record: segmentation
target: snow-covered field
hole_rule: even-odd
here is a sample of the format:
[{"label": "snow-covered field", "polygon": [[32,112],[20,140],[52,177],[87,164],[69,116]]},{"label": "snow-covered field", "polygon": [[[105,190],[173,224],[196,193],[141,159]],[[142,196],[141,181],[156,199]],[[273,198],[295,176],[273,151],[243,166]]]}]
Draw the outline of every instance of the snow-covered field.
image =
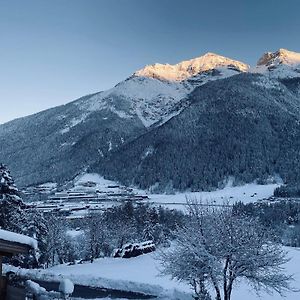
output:
[{"label": "snow-covered field", "polygon": [[[160,265],[158,260],[156,254],[147,254],[138,257],[129,259],[115,258],[109,258],[99,259],[92,263],[80,264],[71,266],[61,265],[56,266],[47,270],[19,270],[20,275],[31,274],[32,279],[49,280],[60,280],[63,278],[69,278],[73,283],[95,287],[101,287],[117,289],[128,291],[143,292],[147,294],[157,295],[161,299],[191,299],[191,290],[187,284],[178,282],[166,276],[160,276]],[[283,297],[277,294],[270,295],[263,292],[259,297],[244,282],[240,282],[234,289],[232,300],[284,300],[295,300],[300,299],[300,292],[292,292],[288,293]],[[289,274],[294,274],[295,281],[292,283],[295,288],[300,288],[300,249],[290,248],[286,248],[291,259],[286,265],[286,272]],[[13,271],[18,271],[14,267]]]},{"label": "snow-covered field", "polygon": [[[149,199],[147,201],[154,204],[166,206],[170,208],[184,209],[187,199],[195,200],[193,199],[201,200],[204,204],[206,203],[218,205],[221,205],[225,203],[232,204],[238,201],[245,203],[249,203],[266,199],[272,196],[275,189],[281,185],[279,184],[275,184],[259,185],[254,183],[238,186],[233,186],[229,185],[222,189],[209,192],[186,192],[171,194],[150,194],[146,191],[133,188],[132,192],[139,195],[147,195]],[[89,181],[93,182],[97,185],[92,188],[85,188],[90,190],[95,189],[105,192],[108,190],[118,192],[123,189],[121,186],[113,189],[107,187],[110,186],[119,186],[119,184],[113,181],[107,180],[97,174],[85,174],[76,180],[73,191],[77,191],[82,188],[82,183]]]},{"label": "snow-covered field", "polygon": [[223,189],[210,192],[201,192],[179,193],[172,195],[165,195],[157,194],[149,195],[149,201],[158,204],[165,205],[171,208],[177,208],[184,207],[187,199],[194,200],[194,199],[201,200],[204,204],[206,203],[218,205],[221,205],[225,203],[232,204],[238,201],[245,203],[249,203],[254,202],[260,200],[266,199],[272,196],[275,188],[279,186],[278,184],[260,185],[252,183],[254,184],[248,184],[241,186],[234,186],[236,187],[228,186]]}]

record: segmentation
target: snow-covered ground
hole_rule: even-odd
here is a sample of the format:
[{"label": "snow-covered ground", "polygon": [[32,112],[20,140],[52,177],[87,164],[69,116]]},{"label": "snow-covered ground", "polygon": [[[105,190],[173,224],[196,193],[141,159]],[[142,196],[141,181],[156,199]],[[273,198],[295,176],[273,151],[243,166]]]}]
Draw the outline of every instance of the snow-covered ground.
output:
[{"label": "snow-covered ground", "polygon": [[[103,192],[120,192],[120,189],[124,190],[122,189],[126,188],[119,185],[121,184],[119,184],[114,181],[108,180],[103,178],[103,177],[96,173],[84,173],[84,174],[77,176],[74,181],[74,187],[70,190],[75,192],[77,191],[94,192],[97,190]],[[89,182],[93,182],[96,186],[90,187],[84,185]]]},{"label": "snow-covered ground", "polygon": [[130,286],[137,292],[143,292],[158,295],[170,295],[181,292],[189,294],[190,290],[187,285],[173,280],[167,276],[160,276],[159,273],[160,266],[159,262],[156,258],[156,254],[146,254],[131,259],[115,258],[105,258],[96,260],[94,263],[86,263],[88,264],[70,266],[60,265],[49,269],[49,271],[70,278],[72,280],[79,277],[81,282],[89,283],[90,278],[94,278],[94,282],[97,286],[97,282],[96,278],[104,278],[110,281],[116,281],[117,285],[112,286],[115,288],[130,290]]},{"label": "snow-covered ground", "polygon": [[272,196],[274,191],[280,184],[257,185],[259,184],[248,184],[241,186],[234,186],[236,187],[229,186],[222,189],[210,192],[199,192],[181,193],[177,193],[173,195],[167,195],[155,194],[149,195],[149,202],[166,206],[170,208],[174,208],[181,209],[185,207],[187,199],[192,200],[201,200],[202,204],[209,203],[207,204],[221,205],[225,203],[232,204],[236,202],[240,201],[244,203],[249,203],[257,201],[266,199]]},{"label": "snow-covered ground", "polygon": [[274,189],[281,184],[277,184],[259,185],[254,183],[241,186],[233,186],[229,184],[225,188],[209,192],[183,192],[171,194],[152,194],[145,190],[141,190],[136,188],[123,186],[116,182],[105,179],[97,173],[86,173],[78,176],[73,182],[73,187],[65,191],[57,193],[49,198],[50,202],[46,200],[42,201],[36,201],[32,203],[36,208],[45,212],[50,212],[54,210],[58,210],[62,213],[69,214],[66,218],[83,218],[90,212],[102,211],[110,208],[113,206],[119,205],[124,201],[129,200],[147,203],[156,206],[160,205],[172,209],[185,210],[187,199],[192,200],[196,199],[200,201],[204,204],[216,205],[231,204],[240,201],[244,203],[248,203],[267,199],[273,195]]},{"label": "snow-covered ground", "polygon": [[[173,280],[166,276],[159,276],[160,265],[155,254],[147,254],[135,258],[127,259],[117,259],[113,258],[99,259],[94,264],[77,265],[68,267],[61,265],[50,269],[51,271],[71,278],[77,274],[83,277],[94,276],[115,280],[128,281],[159,286],[168,291],[169,295],[173,295],[175,290],[185,293],[191,293],[190,287],[186,284]],[[241,282],[234,290],[232,299],[255,300],[280,300],[284,299],[289,300],[293,300],[300,299],[300,292],[295,293],[293,292],[286,294],[286,298],[276,294],[270,295],[262,292],[260,299],[245,283]],[[286,248],[292,260],[286,264],[286,273],[295,275],[295,281],[293,284],[296,288],[300,287],[300,249],[290,248]],[[182,294],[182,296],[189,297],[185,294]]]},{"label": "snow-covered ground", "polygon": [[[279,184],[275,184],[259,185],[254,183],[238,186],[233,186],[229,185],[222,189],[209,192],[184,192],[172,194],[150,194],[146,191],[133,188],[132,192],[136,194],[143,195],[147,194],[149,198],[149,202],[157,204],[166,205],[173,208],[177,208],[186,204],[186,199],[194,199],[201,200],[203,203],[208,202],[212,204],[220,205],[226,202],[230,204],[240,201],[244,203],[249,203],[266,199],[272,196],[275,189],[281,185]],[[94,182],[96,185],[92,188],[84,188],[90,191],[96,189],[103,192],[112,191],[117,192],[125,188],[113,181],[107,180],[97,174],[91,173],[87,173],[77,178],[75,182],[73,190],[77,191],[83,188],[82,186],[86,181]],[[116,186],[116,188],[107,188],[110,186]]]},{"label": "snow-covered ground", "polygon": [[[31,274],[32,279],[49,280],[60,280],[63,278],[69,278],[73,283],[95,287],[103,287],[124,290],[128,291],[143,292],[147,294],[158,295],[160,299],[192,299],[190,287],[186,284],[175,281],[166,276],[160,276],[160,265],[155,254],[147,254],[138,257],[129,259],[115,258],[109,258],[99,259],[92,263],[80,264],[72,266],[61,265],[45,270],[19,270],[20,275]],[[300,292],[293,292],[287,293],[285,298],[277,294],[269,295],[265,293],[261,293],[261,298],[257,295],[242,281],[234,289],[232,300],[239,300],[241,299],[246,300],[293,300],[300,299]],[[291,259],[286,265],[286,272],[294,275],[295,280],[293,284],[295,288],[300,288],[300,249],[290,248],[286,248]],[[11,269],[6,266],[6,270]],[[18,271],[14,267],[13,271]]]},{"label": "snow-covered ground", "polygon": [[157,296],[161,299],[192,299],[189,287],[185,284],[174,281],[169,277],[159,275],[159,263],[155,258],[155,254],[147,254],[138,257],[129,259],[117,258],[108,258],[98,259],[93,263],[79,264],[71,266],[64,265],[60,265],[44,270],[32,270],[20,269],[9,266],[4,266],[4,272],[12,271],[22,276],[26,276],[33,280],[50,281],[54,281],[58,282],[67,278],[71,280],[74,284],[118,290],[134,292]]}]

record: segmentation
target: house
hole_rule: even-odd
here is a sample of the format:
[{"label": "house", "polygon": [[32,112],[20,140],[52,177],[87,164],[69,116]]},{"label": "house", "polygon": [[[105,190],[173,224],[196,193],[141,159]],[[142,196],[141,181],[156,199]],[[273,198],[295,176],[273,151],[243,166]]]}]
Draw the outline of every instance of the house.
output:
[{"label": "house", "polygon": [[17,254],[26,254],[33,250],[37,249],[37,241],[34,239],[27,236],[0,229],[0,299],[14,299],[21,300],[25,299],[25,290],[24,293],[24,298],[23,296],[23,292],[8,285],[6,277],[2,276],[2,263],[3,257],[11,257]]}]

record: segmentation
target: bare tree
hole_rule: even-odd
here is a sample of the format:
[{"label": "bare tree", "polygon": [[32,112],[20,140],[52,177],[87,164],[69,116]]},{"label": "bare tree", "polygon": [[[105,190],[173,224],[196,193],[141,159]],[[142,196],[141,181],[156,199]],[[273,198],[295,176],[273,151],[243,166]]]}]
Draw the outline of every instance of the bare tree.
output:
[{"label": "bare tree", "polygon": [[281,246],[275,242],[274,236],[255,219],[234,214],[231,207],[213,208],[204,207],[198,201],[189,203],[188,208],[189,216],[185,226],[177,231],[175,246],[162,253],[161,258],[164,274],[169,274],[178,280],[188,282],[193,288],[197,299],[204,300],[212,299],[221,300],[230,300],[233,288],[238,279],[244,279],[258,292],[263,289],[270,293],[274,291],[281,294],[286,291],[291,290],[290,283],[292,276],[284,274],[284,265],[288,260]]}]

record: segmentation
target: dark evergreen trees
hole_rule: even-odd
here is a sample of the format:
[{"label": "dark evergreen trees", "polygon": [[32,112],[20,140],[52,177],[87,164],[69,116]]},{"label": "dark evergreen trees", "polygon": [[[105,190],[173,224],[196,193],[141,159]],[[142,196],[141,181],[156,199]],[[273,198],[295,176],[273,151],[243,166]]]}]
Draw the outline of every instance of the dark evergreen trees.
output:
[{"label": "dark evergreen trees", "polygon": [[0,163],[0,228],[14,232],[27,235],[37,239],[39,247],[38,252],[25,256],[19,256],[10,261],[16,265],[21,265],[27,267],[37,266],[38,262],[37,260],[46,250],[46,239],[45,239],[47,230],[46,223],[43,214],[39,212],[35,209],[25,204],[20,197],[20,193],[14,182],[14,180],[10,173],[10,171],[6,165]]},{"label": "dark evergreen trees", "polygon": [[230,177],[234,177],[236,183],[252,182],[260,178],[262,182],[268,182],[271,176],[279,174],[284,182],[300,182],[300,103],[299,98],[285,86],[278,82],[275,88],[268,88],[268,84],[272,86],[273,82],[268,82],[263,76],[252,74],[241,74],[227,79],[210,82],[196,89],[189,97],[191,105],[162,125],[150,128],[149,132],[111,152],[92,167],[92,171],[98,172],[110,179],[116,180],[129,185],[133,184],[142,188],[156,192],[178,190],[207,190],[222,187]]},{"label": "dark evergreen trees", "polygon": [[17,188],[14,183],[14,181],[7,166],[0,164],[0,227],[3,229],[13,231],[19,233],[23,233],[23,225],[25,221],[26,217],[23,209],[27,206],[23,202],[19,196],[19,192]]}]

